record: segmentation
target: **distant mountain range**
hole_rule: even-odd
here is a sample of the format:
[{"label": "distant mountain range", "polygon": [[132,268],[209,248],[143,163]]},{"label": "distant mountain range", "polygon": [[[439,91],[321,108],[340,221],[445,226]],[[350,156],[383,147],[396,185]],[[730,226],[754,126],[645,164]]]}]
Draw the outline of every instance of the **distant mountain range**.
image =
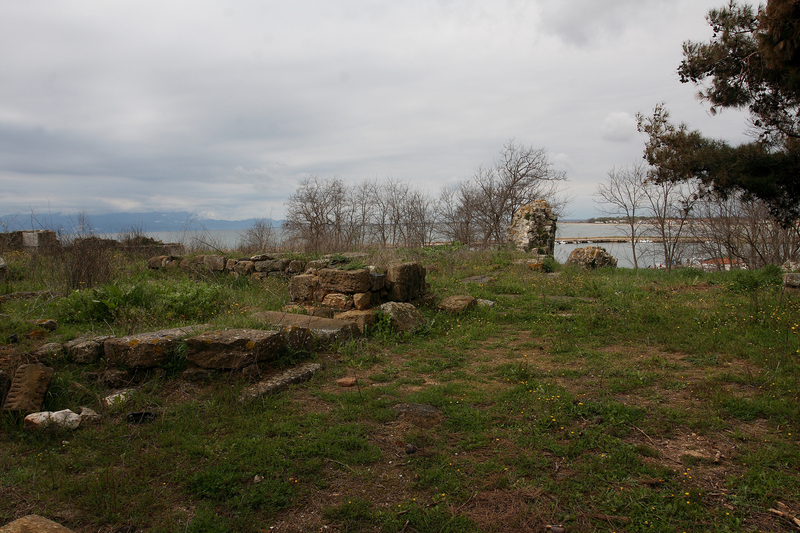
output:
[{"label": "distant mountain range", "polygon": [[[245,229],[251,227],[256,219],[252,218],[243,220],[224,220],[201,218],[191,213],[180,211],[176,212],[121,213],[101,215],[89,215],[88,220],[92,233],[99,234],[124,232],[132,229],[148,232],[180,231],[187,230],[212,230]],[[28,229],[61,229],[67,232],[87,232],[82,227],[78,215],[41,215],[21,214],[0,216],[0,232]],[[280,227],[284,221],[265,218],[273,227]]]}]

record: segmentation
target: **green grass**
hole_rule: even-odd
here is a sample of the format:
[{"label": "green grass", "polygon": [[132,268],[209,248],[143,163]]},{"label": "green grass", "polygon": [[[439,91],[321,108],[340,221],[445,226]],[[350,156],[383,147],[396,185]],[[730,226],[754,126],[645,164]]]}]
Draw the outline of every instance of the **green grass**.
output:
[{"label": "green grass", "polygon": [[[800,299],[780,293],[775,268],[754,272],[705,273],[688,269],[671,272],[620,270],[581,271],[556,265],[557,277],[534,272],[515,262],[522,255],[507,251],[470,252],[458,246],[392,251],[396,260],[419,260],[426,266],[432,290],[440,297],[463,293],[497,302],[454,317],[423,307],[426,326],[411,334],[397,334],[381,321],[365,337],[310,356],[325,362],[326,370],[307,383],[245,406],[236,400],[245,382],[233,374],[220,374],[206,384],[183,381],[180,351],[167,367],[144,374],[129,405],[105,409],[98,400],[110,390],[96,379],[106,363],[82,366],[60,359],[44,405],[51,410],[89,406],[104,415],[101,424],[72,431],[28,432],[11,412],[0,416],[0,525],[31,509],[79,531],[115,530],[127,526],[143,531],[262,531],[276,526],[288,531],[447,531],[456,532],[542,530],[549,524],[562,524],[570,531],[752,531],[785,529],[789,524],[768,511],[781,502],[800,515],[800,373]],[[0,310],[0,362],[8,371],[40,343],[69,340],[87,332],[120,334],[204,322],[216,327],[263,327],[249,317],[252,311],[281,309],[287,300],[285,279],[262,280],[147,270],[143,261],[115,257],[111,279],[92,287],[34,299],[5,301]],[[13,274],[10,290],[47,290],[61,282],[47,277],[51,258],[15,254],[7,257]],[[438,409],[438,423],[422,426],[397,415],[394,405],[418,402]],[[60,327],[40,338],[28,338],[34,319],[55,317]],[[126,412],[146,409],[159,415],[151,424],[127,424]],[[334,381],[343,376],[357,376],[358,388],[339,388]],[[292,354],[274,365],[284,367],[309,354]],[[475,274],[494,278],[481,284],[460,281]],[[392,259],[388,252],[379,252],[382,267]],[[12,332],[21,342],[9,344]]]}]

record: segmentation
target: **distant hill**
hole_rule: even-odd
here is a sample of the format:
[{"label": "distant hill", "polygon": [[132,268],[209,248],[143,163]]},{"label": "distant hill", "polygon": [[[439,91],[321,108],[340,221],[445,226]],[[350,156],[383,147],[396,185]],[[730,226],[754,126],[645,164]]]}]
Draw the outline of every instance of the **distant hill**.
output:
[{"label": "distant hill", "polygon": [[[244,229],[251,227],[255,219],[233,220],[224,220],[200,218],[190,212],[179,212],[119,213],[101,215],[88,215],[92,233],[116,233],[134,229],[150,232],[193,230],[211,230]],[[25,229],[62,229],[68,232],[77,232],[79,224],[77,215],[41,215],[22,214],[0,216],[0,231],[13,231]],[[274,227],[280,227],[284,221],[265,218]]]}]

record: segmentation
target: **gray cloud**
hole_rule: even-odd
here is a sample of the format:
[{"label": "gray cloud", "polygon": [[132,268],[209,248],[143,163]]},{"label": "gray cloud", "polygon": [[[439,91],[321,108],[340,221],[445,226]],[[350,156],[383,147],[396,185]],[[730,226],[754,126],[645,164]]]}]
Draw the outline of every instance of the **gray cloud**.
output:
[{"label": "gray cloud", "polygon": [[42,209],[99,212],[181,209],[228,218],[283,214],[283,201],[306,174],[339,175],[351,181],[392,176],[433,192],[452,180],[468,177],[479,164],[489,164],[507,139],[550,149],[555,161],[565,165],[577,196],[575,214],[588,216],[593,204],[584,197],[609,168],[641,157],[641,140],[627,129],[625,118],[665,100],[677,119],[727,135],[745,129],[737,114],[711,120],[674,76],[682,40],[708,37],[703,16],[716,0],[660,1],[602,3],[588,0],[485,1],[447,0],[408,3],[340,2],[215,1],[142,3],[65,0],[0,2],[0,214]]}]

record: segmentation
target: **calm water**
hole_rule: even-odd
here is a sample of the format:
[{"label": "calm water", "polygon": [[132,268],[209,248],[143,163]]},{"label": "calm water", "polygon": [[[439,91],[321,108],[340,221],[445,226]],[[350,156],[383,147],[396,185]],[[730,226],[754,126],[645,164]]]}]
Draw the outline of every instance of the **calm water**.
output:
[{"label": "calm water", "polygon": [[[244,230],[216,230],[208,231],[146,232],[148,236],[165,243],[178,242],[189,246],[198,245],[209,245],[220,249],[237,247],[241,241]],[[595,224],[562,222],[558,224],[556,239],[576,237],[596,237],[619,236],[624,235],[624,229],[618,226],[609,224]],[[663,253],[659,253],[660,245],[655,243],[641,243],[636,246],[640,267],[654,266],[663,263]],[[618,259],[618,267],[633,268],[633,263],[630,243],[604,243],[596,245],[602,247]],[[556,244],[555,251],[555,257],[561,263],[565,262],[574,248],[590,246],[590,244]]]}]

